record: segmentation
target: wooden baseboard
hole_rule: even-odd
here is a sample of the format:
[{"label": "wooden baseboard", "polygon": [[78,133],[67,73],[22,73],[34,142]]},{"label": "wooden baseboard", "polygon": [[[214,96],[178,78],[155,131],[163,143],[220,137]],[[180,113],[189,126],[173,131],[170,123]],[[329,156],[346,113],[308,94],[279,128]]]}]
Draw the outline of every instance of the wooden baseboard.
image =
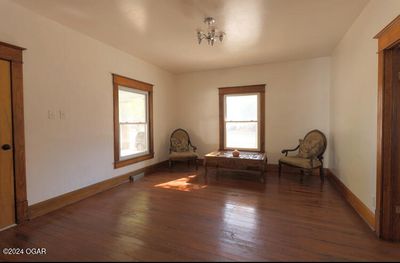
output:
[{"label": "wooden baseboard", "polygon": [[342,183],[340,179],[329,170],[328,171],[329,175],[328,178],[345,199],[368,225],[372,230],[375,230],[375,216],[373,212],[353,193]]},{"label": "wooden baseboard", "polygon": [[[282,165],[282,173],[293,173],[300,174],[300,168],[292,167],[293,166]],[[267,172],[271,172],[278,173],[279,171],[279,165],[277,164],[267,164]],[[312,174],[313,175],[318,175],[319,177],[319,168],[317,169],[313,169]],[[327,177],[329,175],[328,168],[324,168],[324,173]]]},{"label": "wooden baseboard", "polygon": [[159,168],[167,165],[168,161],[163,161],[129,173],[106,180],[71,192],[52,198],[30,206],[28,208],[28,214],[29,220],[56,210],[99,193],[117,186],[129,181],[130,177],[142,173],[146,175],[156,172]]}]

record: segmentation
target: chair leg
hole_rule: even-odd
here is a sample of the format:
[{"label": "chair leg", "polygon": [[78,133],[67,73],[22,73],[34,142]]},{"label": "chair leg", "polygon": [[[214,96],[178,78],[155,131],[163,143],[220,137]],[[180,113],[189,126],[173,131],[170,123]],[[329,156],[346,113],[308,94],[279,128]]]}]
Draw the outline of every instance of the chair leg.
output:
[{"label": "chair leg", "polygon": [[173,167],[172,166],[172,162],[173,161],[169,160],[169,168]]},{"label": "chair leg", "polygon": [[324,183],[324,170],[322,165],[320,168],[320,175],[321,183]]},{"label": "chair leg", "polygon": [[306,169],[308,170],[303,171],[305,170],[301,170],[301,176],[300,180],[302,184],[303,182],[305,173],[307,176],[311,176],[312,174],[312,169]]},{"label": "chair leg", "polygon": [[197,158],[195,159],[194,159],[196,170],[197,172],[198,168],[198,162]]},{"label": "chair leg", "polygon": [[281,177],[282,164],[279,160],[278,173],[279,177]]}]

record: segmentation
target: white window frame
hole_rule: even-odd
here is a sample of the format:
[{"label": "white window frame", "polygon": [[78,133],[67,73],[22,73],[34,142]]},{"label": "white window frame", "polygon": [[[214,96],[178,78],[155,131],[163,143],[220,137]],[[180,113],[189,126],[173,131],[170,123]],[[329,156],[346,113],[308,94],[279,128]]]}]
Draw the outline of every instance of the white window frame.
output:
[{"label": "white window frame", "polygon": [[[228,150],[233,150],[238,149],[236,150],[251,151],[260,151],[261,146],[259,145],[261,144],[260,139],[260,132],[261,124],[260,119],[261,115],[260,98],[261,94],[259,92],[256,92],[252,93],[243,93],[225,94],[224,97],[224,148]],[[255,122],[254,120],[250,121],[231,121],[227,120],[227,114],[228,116],[227,107],[227,97],[242,96],[247,96],[249,95],[257,95],[257,119]],[[247,148],[231,147],[227,147],[227,123],[254,123],[256,122],[257,124],[257,132],[256,136],[257,144],[257,148]]]},{"label": "white window frame", "polygon": [[[133,154],[124,156],[121,155],[121,137],[119,140],[119,158],[122,162],[122,160],[126,160],[146,155],[150,153],[149,145],[148,141],[149,135],[149,109],[148,104],[149,92],[128,87],[126,87],[122,85],[118,85],[118,91],[122,90],[126,92],[136,93],[138,94],[145,95],[146,100],[145,103],[145,122],[121,122],[119,119],[119,127],[121,131],[121,125],[138,124],[146,124],[146,130],[145,128],[146,134],[145,134],[147,150],[146,151]],[[120,111],[120,105],[118,105],[119,109]]]}]

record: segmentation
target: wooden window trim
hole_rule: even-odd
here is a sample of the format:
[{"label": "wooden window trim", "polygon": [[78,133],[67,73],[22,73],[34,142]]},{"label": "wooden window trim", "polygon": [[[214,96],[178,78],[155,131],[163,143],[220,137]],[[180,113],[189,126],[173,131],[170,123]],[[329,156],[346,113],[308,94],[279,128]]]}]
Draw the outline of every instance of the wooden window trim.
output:
[{"label": "wooden window trim", "polygon": [[14,169],[15,191],[16,221],[18,224],[28,219],[28,206],[26,184],[26,170],[25,147],[24,122],[23,83],[23,54],[24,48],[1,42],[0,43],[0,59],[6,60],[10,61],[11,68],[12,94],[12,109],[13,135]]},{"label": "wooden window trim", "polygon": [[[154,158],[154,152],[153,129],[153,85],[151,84],[140,81],[115,74],[112,74],[113,78],[113,99],[114,121],[114,167],[115,169],[136,163],[146,160]],[[120,160],[120,140],[119,136],[120,132],[119,113],[119,90],[118,86],[120,85],[126,87],[134,89],[148,92],[148,120],[149,124],[148,131],[148,137],[149,153],[139,156],[127,159]]]},{"label": "wooden window trim", "polygon": [[224,115],[225,117],[224,97],[225,95],[236,94],[240,94],[259,93],[260,103],[260,117],[259,124],[260,122],[259,139],[259,146],[260,146],[259,150],[245,150],[251,152],[258,152],[265,153],[265,84],[260,84],[258,85],[239,86],[233,87],[225,87],[219,88],[219,150],[223,151],[224,150],[233,150],[231,149],[225,148],[225,122]]}]

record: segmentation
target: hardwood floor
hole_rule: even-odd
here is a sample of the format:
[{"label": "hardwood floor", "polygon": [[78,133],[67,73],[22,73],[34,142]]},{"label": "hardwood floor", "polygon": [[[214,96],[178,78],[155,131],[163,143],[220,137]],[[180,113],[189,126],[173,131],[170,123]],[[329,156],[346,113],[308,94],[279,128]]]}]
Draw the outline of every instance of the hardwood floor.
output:
[{"label": "hardwood floor", "polygon": [[217,182],[212,169],[209,174],[209,185],[203,185],[203,170],[199,169],[198,176],[183,166],[177,166],[172,172],[162,171],[146,177],[135,183],[127,183],[31,221],[23,225],[0,232],[0,248],[46,248],[47,255],[5,255],[0,252],[0,261],[22,260],[89,261],[381,261],[400,261],[400,244],[378,240],[368,226],[364,223],[327,180],[321,189],[318,176],[305,177],[302,185],[297,174],[283,174],[280,181],[276,173],[267,173],[267,181],[265,185],[257,181],[257,174],[223,172]]}]

